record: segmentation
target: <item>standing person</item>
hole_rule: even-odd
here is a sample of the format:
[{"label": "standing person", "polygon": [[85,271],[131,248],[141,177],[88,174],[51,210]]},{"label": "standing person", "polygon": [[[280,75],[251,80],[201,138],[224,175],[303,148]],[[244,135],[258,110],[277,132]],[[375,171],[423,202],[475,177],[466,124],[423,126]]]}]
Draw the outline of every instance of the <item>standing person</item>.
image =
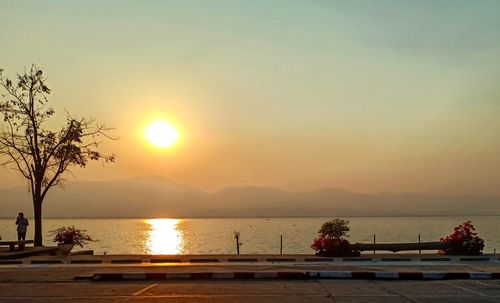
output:
[{"label": "standing person", "polygon": [[17,230],[18,236],[18,241],[25,240],[26,237],[27,227],[29,224],[27,219],[23,217],[25,216],[24,215],[21,211],[18,215],[18,216],[16,219]]}]

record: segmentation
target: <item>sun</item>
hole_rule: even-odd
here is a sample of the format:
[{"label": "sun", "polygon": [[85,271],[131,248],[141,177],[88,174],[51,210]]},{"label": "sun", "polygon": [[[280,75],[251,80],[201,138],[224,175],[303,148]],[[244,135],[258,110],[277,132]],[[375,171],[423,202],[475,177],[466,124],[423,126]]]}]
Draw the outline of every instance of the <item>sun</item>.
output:
[{"label": "sun", "polygon": [[170,147],[175,144],[179,137],[178,132],[174,126],[169,122],[165,120],[155,120],[146,127],[145,132],[145,136],[148,141],[153,145],[159,148],[166,148]]}]

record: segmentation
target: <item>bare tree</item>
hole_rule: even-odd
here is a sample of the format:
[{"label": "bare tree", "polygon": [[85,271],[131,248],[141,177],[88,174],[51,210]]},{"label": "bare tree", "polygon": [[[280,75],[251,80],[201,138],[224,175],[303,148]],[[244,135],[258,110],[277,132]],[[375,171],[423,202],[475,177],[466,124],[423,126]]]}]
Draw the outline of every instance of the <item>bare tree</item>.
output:
[{"label": "bare tree", "polygon": [[111,138],[108,134],[109,129],[98,123],[93,119],[74,118],[67,113],[66,123],[57,132],[47,127],[47,123],[55,113],[54,109],[48,105],[47,97],[51,91],[47,85],[42,70],[33,64],[30,69],[22,74],[18,74],[15,82],[3,76],[3,69],[0,69],[0,85],[4,90],[2,96],[4,100],[0,100],[0,116],[3,116],[3,122],[0,122],[0,158],[2,163],[18,171],[28,182],[33,204],[34,212],[35,229],[34,240],[35,246],[42,246],[42,206],[47,193],[51,188],[64,182],[64,176],[72,166],[85,167],[89,160],[101,160],[107,162],[114,162],[116,156],[103,154],[98,151],[99,137]]}]

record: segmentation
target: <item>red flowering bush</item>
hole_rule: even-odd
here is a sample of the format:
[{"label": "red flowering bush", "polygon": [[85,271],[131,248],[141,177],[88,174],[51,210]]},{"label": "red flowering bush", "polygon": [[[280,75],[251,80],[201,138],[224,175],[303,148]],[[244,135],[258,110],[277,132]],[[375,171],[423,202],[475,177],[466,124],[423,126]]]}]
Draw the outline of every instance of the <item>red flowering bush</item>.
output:
[{"label": "red flowering bush", "polygon": [[440,239],[441,242],[446,242],[451,246],[445,250],[445,254],[481,255],[484,248],[484,240],[477,236],[477,231],[476,233],[475,228],[472,224],[471,221],[467,221],[454,228],[453,233],[446,237]]},{"label": "red flowering bush", "polygon": [[354,252],[351,250],[349,241],[344,237],[348,237],[347,233],[350,229],[348,226],[349,220],[335,219],[334,220],[324,223],[322,227],[319,232],[319,236],[315,238],[311,248],[315,250],[317,255],[324,256],[338,256],[355,255],[359,255],[359,252]]},{"label": "red flowering bush", "polygon": [[90,236],[86,234],[86,230],[81,230],[77,229],[73,226],[69,227],[62,227],[51,232],[53,237],[53,241],[62,244],[70,244],[77,245],[81,247],[86,243],[94,240]]},{"label": "red flowering bush", "polygon": [[347,252],[351,252],[350,251],[349,241],[345,239],[341,238],[335,239],[325,235],[320,235],[319,237],[315,238],[313,244],[310,246],[320,254],[328,254],[330,253],[335,255],[340,254]]}]

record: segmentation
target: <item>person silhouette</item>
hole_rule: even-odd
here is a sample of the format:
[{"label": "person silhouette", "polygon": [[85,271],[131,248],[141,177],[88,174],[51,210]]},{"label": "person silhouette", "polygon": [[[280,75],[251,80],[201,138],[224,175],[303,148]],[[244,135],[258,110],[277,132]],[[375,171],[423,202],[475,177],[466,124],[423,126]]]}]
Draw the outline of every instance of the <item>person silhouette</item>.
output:
[{"label": "person silhouette", "polygon": [[21,211],[18,215],[18,216],[16,219],[17,230],[18,236],[18,241],[25,240],[26,238],[27,227],[29,224],[28,220],[25,218],[23,213]]}]

